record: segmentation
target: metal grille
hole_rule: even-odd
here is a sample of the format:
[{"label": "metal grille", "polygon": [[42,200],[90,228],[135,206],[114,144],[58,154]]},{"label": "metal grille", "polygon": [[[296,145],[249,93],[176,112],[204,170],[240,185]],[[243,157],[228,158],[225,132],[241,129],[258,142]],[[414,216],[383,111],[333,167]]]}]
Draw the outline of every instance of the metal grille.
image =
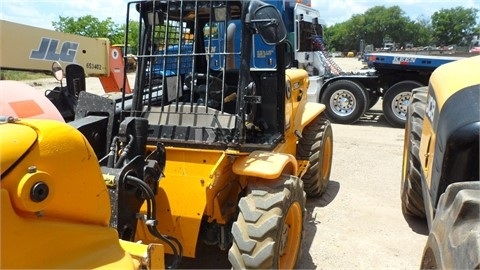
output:
[{"label": "metal grille", "polygon": [[[138,21],[140,32],[138,57],[139,61],[134,98],[131,114],[141,114],[148,118],[150,124],[156,125],[154,135],[161,139],[200,141],[212,143],[224,143],[229,140],[234,128],[237,110],[236,93],[239,72],[227,67],[228,58],[239,58],[239,50],[227,52],[227,42],[234,42],[233,38],[227,36],[227,20],[238,19],[240,12],[240,3],[235,1],[140,1],[129,3],[139,12]],[[224,8],[228,13],[220,20],[214,17],[216,8]]]},{"label": "metal grille", "polygon": [[[226,20],[234,15],[238,16],[240,8],[227,2],[217,1],[151,1],[147,2],[137,2],[137,8],[140,13],[140,23],[144,28],[144,37],[140,39],[141,48],[139,56],[146,74],[137,79],[136,86],[137,92],[142,93],[142,104],[147,105],[149,109],[156,103],[165,110],[165,106],[175,106],[175,111],[180,111],[179,107],[185,108],[186,103],[190,103],[192,113],[194,106],[203,106],[206,114],[210,108],[225,113],[225,101],[232,102],[235,98],[231,96],[226,100],[228,89],[233,90],[236,86],[235,78],[227,83],[226,79],[226,55],[234,55],[239,53],[231,52],[227,53],[225,43],[227,39]],[[237,14],[229,13],[222,22],[214,19],[215,8],[220,6],[228,7]],[[230,109],[229,113],[234,113],[234,109]]]}]

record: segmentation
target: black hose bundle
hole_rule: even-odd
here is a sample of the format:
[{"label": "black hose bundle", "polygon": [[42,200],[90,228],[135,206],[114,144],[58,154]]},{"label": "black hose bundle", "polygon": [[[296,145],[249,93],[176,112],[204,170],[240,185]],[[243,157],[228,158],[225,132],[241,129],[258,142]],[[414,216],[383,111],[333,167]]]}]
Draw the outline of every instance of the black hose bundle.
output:
[{"label": "black hose bundle", "polygon": [[175,259],[171,266],[167,267],[170,269],[174,269],[178,267],[183,256],[183,249],[180,242],[175,238],[167,235],[163,235],[157,230],[156,226],[158,222],[156,219],[156,207],[155,196],[153,192],[149,186],[144,182],[140,179],[134,176],[128,175],[126,177],[126,182],[139,188],[142,192],[146,198],[147,204],[147,213],[146,224],[150,233],[161,240],[165,242],[173,251]]}]

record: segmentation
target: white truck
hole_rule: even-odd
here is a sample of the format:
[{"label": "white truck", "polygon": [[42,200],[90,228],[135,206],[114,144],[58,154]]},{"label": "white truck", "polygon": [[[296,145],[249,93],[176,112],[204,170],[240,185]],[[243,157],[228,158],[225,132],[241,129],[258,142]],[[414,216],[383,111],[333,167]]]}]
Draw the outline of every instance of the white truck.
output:
[{"label": "white truck", "polygon": [[[276,0],[266,1],[275,6],[281,11],[288,33],[289,48],[287,52],[292,60],[289,65],[304,69],[308,72],[310,83],[307,93],[308,100],[322,103],[327,106],[326,115],[333,123],[350,124],[359,120],[362,115],[377,103],[379,99],[383,98],[382,108],[385,118],[393,127],[404,127],[406,119],[406,109],[413,89],[418,87],[427,85],[431,73],[440,65],[460,59],[459,57],[428,56],[395,54],[387,52],[365,54],[364,58],[372,68],[372,72],[345,73],[327,53],[324,41],[324,32],[325,22],[321,19],[320,11],[310,7],[310,1]],[[256,37],[252,55],[252,66],[257,69],[272,69],[276,66],[273,47],[264,43]],[[240,38],[235,37],[234,50],[239,50]],[[218,29],[218,36],[222,36],[226,30]],[[220,63],[222,59],[210,59]],[[235,65],[239,66],[239,61],[236,57]]]}]

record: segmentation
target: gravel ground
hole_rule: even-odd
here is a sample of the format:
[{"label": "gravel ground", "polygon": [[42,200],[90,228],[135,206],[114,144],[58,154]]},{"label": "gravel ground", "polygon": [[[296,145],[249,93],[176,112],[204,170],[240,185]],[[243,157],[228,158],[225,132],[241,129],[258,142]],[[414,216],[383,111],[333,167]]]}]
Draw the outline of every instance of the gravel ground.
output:
[{"label": "gravel ground", "polygon": [[[402,215],[400,201],[400,183],[404,130],[390,127],[382,116],[380,101],[355,125],[343,125],[333,124],[334,150],[331,178],[327,191],[321,198],[307,200],[308,214],[302,252],[298,266],[302,269],[418,269],[424,245],[426,241],[427,228],[425,222],[406,218]],[[181,268],[230,268],[225,253],[208,247],[200,247],[198,259],[184,261]],[[345,72],[359,70],[365,65],[355,58],[333,58]],[[39,90],[51,89],[59,84],[53,78],[27,82]],[[97,78],[87,78],[87,88],[91,92],[101,93],[102,89]],[[130,75],[130,83],[133,83],[133,75]]]}]

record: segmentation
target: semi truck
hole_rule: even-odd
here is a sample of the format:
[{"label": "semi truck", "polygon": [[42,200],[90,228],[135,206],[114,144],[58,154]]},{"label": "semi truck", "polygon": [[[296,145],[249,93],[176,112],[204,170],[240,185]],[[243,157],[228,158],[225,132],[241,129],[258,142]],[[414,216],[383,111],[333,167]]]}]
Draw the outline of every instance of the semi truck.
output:
[{"label": "semi truck", "polygon": [[[321,103],[327,105],[326,116],[334,123],[349,124],[357,122],[363,114],[377,103],[379,99],[383,98],[382,108],[385,118],[393,127],[404,127],[406,108],[413,88],[426,85],[433,70],[442,64],[461,59],[456,57],[410,55],[390,53],[373,53],[365,54],[364,58],[371,69],[367,72],[344,72],[329,55],[326,48],[324,37],[325,22],[322,20],[320,12],[310,6],[310,1],[282,0],[284,1],[268,0],[265,1],[280,10],[287,29],[287,52],[293,61],[289,64],[293,67],[304,69],[308,72],[311,83],[307,91],[308,100]],[[224,36],[231,34],[233,42],[228,49],[238,54],[242,43],[238,35],[235,35],[235,29],[239,29],[241,25],[238,21],[230,20],[230,28],[217,25],[209,26],[208,31],[214,29],[207,42],[211,43],[212,50],[223,48],[216,43],[222,42]],[[275,51],[258,37],[254,37],[254,43],[252,55],[252,68],[259,69],[267,69],[275,67]],[[224,59],[221,54],[210,58],[213,63],[221,63]],[[237,67],[241,63],[236,55],[232,61],[232,67]]]}]

